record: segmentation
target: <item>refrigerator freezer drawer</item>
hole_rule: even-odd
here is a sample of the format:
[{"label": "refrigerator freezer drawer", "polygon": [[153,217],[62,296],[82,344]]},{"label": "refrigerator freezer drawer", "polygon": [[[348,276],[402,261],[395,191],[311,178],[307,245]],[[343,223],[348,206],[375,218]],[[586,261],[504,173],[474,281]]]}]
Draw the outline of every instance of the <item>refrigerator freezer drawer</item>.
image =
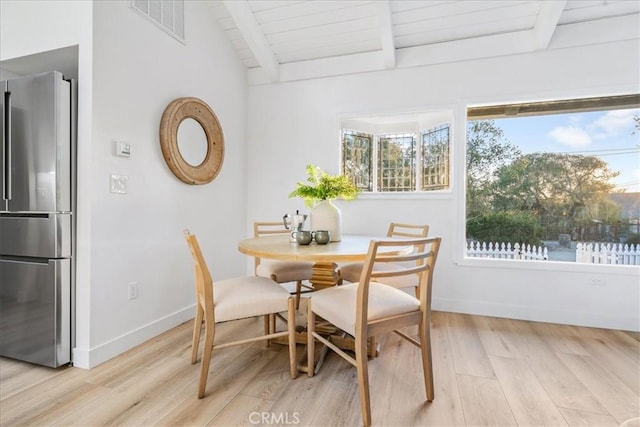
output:
[{"label": "refrigerator freezer drawer", "polygon": [[36,214],[12,214],[0,213],[0,256],[47,258],[68,258],[72,256],[71,214],[50,213]]},{"label": "refrigerator freezer drawer", "polygon": [[70,362],[71,350],[71,318],[70,313],[71,307],[70,282],[71,268],[69,259],[32,262],[0,258],[0,355],[51,367],[57,367]]}]

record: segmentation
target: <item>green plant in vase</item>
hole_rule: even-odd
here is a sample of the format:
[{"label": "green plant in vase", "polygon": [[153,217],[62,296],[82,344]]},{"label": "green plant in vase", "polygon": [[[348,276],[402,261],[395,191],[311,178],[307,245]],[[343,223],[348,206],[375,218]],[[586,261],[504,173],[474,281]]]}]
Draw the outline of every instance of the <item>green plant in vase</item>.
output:
[{"label": "green plant in vase", "polygon": [[295,197],[299,197],[303,199],[307,207],[312,207],[311,214],[311,226],[312,230],[329,230],[331,237],[331,241],[341,241],[341,212],[331,201],[337,199],[352,200],[357,197],[358,190],[346,175],[330,175],[318,167],[311,165],[306,165],[306,171],[308,176],[306,182],[298,182],[294,191],[289,194],[289,198]]}]

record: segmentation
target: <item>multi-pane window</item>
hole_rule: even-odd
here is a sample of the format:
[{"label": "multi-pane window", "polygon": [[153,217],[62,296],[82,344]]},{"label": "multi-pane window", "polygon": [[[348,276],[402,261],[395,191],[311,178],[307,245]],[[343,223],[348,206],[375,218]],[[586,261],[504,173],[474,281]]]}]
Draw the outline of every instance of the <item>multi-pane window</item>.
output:
[{"label": "multi-pane window", "polygon": [[449,125],[443,125],[422,133],[422,165],[423,169],[422,176],[422,191],[435,190],[440,190],[448,188],[449,184]]},{"label": "multi-pane window", "polygon": [[349,130],[345,130],[342,137],[343,141],[343,147],[342,151],[343,157],[343,171],[345,175],[350,176],[357,187],[361,191],[372,191],[372,176],[373,136],[363,133]]},{"label": "multi-pane window", "polygon": [[378,191],[415,191],[415,134],[395,134],[393,135],[380,135],[378,138],[378,177],[377,184]]},{"label": "multi-pane window", "polygon": [[450,167],[449,148],[450,140],[449,123],[428,130],[387,133],[372,133],[350,129],[342,129],[342,172],[351,178],[361,191],[370,192],[409,192],[443,190],[449,188],[450,178]]}]

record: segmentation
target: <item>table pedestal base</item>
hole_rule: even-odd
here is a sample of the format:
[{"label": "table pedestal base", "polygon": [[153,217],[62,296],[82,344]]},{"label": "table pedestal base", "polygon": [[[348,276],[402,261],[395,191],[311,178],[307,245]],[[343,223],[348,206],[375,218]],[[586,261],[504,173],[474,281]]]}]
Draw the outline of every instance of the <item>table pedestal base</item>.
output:
[{"label": "table pedestal base", "polygon": [[315,290],[319,290],[341,284],[342,280],[337,271],[337,264],[333,262],[316,262],[312,268],[312,276],[309,281],[313,284]]}]

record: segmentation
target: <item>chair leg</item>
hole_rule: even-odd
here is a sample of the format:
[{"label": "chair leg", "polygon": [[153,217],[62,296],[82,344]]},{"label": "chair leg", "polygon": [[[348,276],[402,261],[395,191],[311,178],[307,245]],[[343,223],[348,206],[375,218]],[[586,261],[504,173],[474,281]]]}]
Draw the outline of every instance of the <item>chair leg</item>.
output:
[{"label": "chair leg", "polygon": [[368,368],[367,349],[367,343],[368,341],[366,337],[356,337],[355,349],[357,374],[359,386],[359,394],[363,421],[363,425],[367,427],[371,425],[371,412],[369,386]]},{"label": "chair leg", "polygon": [[301,292],[302,290],[302,281],[300,280],[299,279],[296,283],[295,302],[295,307],[297,311],[299,309]]},{"label": "chair leg", "polygon": [[204,311],[198,302],[196,309],[196,314],[194,320],[193,335],[192,342],[192,346],[191,363],[195,364],[197,361],[198,350],[201,332],[202,327],[203,315]]},{"label": "chair leg", "polygon": [[270,332],[269,323],[269,319],[268,315],[264,315],[263,320],[264,318],[264,335],[268,335]]},{"label": "chair leg", "polygon": [[290,366],[290,370],[291,378],[294,379],[297,377],[297,369],[296,336],[296,325],[295,320],[296,314],[295,303],[294,298],[290,297],[288,300],[288,315],[287,322],[289,337],[289,348]]},{"label": "chair leg", "polygon": [[[273,332],[275,332],[275,316],[272,314],[266,314],[268,315],[264,315],[264,334],[267,335]],[[270,347],[272,341],[268,339],[264,341],[266,347]]]},{"label": "chair leg", "polygon": [[377,357],[377,341],[375,336],[371,336],[373,337],[369,337],[369,344],[370,348],[368,356],[373,359]]},{"label": "chair leg", "polygon": [[427,401],[433,401],[434,397],[434,384],[433,377],[432,358],[430,338],[430,333],[429,322],[424,321],[419,324],[419,334],[424,378]]},{"label": "chair leg", "polygon": [[313,336],[315,329],[315,314],[312,310],[312,299],[308,299],[307,308],[307,354],[308,372],[308,376],[311,377],[314,375],[315,363],[315,339]]},{"label": "chair leg", "polygon": [[203,353],[198,392],[198,398],[202,398],[205,396],[206,384],[207,383],[209,367],[212,353],[215,334],[215,325],[213,321],[213,316],[206,315],[205,324],[205,336]]}]

